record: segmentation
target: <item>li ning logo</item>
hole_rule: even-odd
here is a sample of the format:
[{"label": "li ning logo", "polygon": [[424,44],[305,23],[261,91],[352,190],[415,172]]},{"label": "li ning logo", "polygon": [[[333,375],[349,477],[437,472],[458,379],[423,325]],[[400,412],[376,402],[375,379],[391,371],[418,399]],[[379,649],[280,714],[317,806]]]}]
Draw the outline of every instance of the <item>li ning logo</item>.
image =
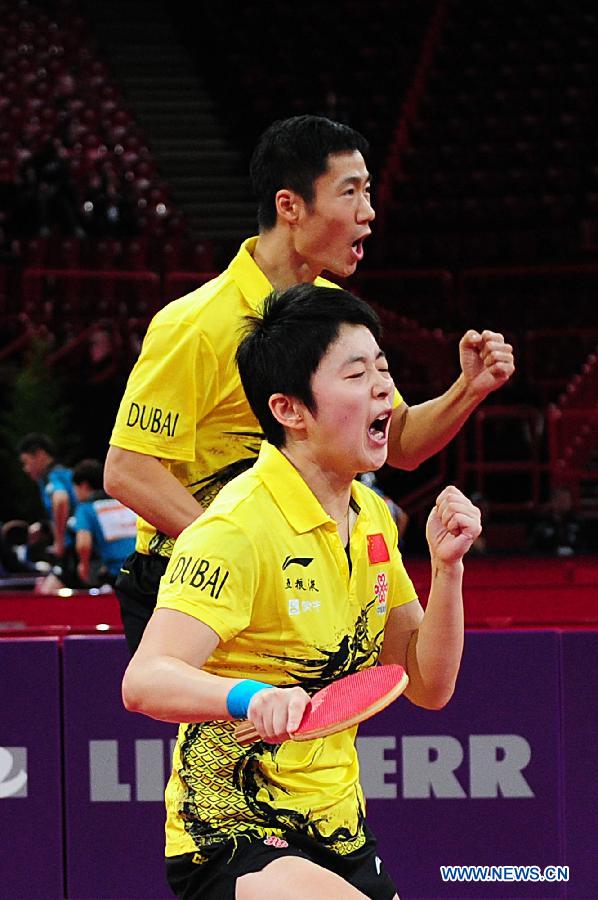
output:
[{"label": "li ning logo", "polygon": [[313,562],[313,558],[301,557],[296,557],[286,556],[286,557],[282,565],[282,570],[284,571],[290,566],[294,564],[305,568],[310,565],[311,562]]}]

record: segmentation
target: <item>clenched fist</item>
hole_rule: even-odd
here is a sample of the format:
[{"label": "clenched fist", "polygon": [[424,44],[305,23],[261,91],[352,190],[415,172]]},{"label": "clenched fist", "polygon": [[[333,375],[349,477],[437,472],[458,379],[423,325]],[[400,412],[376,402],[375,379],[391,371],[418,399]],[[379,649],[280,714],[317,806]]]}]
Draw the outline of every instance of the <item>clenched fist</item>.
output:
[{"label": "clenched fist", "polygon": [[465,555],[481,532],[481,512],[457,487],[447,486],[439,495],[427,521],[426,534],[432,559],[446,563],[458,562]]}]

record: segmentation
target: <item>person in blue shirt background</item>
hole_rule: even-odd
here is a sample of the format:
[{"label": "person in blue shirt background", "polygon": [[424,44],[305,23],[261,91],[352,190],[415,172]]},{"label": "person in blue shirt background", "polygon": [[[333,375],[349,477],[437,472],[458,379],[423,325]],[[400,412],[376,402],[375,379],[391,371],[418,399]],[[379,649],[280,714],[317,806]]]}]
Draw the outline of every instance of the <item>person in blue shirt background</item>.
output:
[{"label": "person in blue shirt background", "polygon": [[68,576],[70,565],[69,557],[73,547],[72,535],[69,534],[68,521],[75,511],[77,500],[73,486],[71,470],[56,461],[56,452],[52,440],[45,434],[32,432],[22,437],[17,447],[23,469],[28,476],[37,483],[43,505],[52,528],[53,538],[52,554],[63,569],[63,576]]},{"label": "person in blue shirt background", "polygon": [[114,583],[124,559],[134,551],[136,536],[136,515],[119,501],[108,496],[103,489],[103,466],[97,459],[84,459],[73,468],[73,482],[78,501],[75,517],[75,547],[78,558],[77,573],[83,585],[94,586]]}]

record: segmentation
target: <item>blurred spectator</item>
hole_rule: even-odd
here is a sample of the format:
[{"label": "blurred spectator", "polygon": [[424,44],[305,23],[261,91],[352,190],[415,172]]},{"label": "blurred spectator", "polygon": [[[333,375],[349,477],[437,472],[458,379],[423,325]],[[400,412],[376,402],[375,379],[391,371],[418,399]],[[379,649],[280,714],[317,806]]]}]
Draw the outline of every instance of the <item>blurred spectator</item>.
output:
[{"label": "blurred spectator", "polygon": [[93,236],[103,236],[118,237],[136,234],[138,230],[135,215],[126,184],[109,161],[104,161],[98,169],[91,172],[83,192],[82,214],[86,232]]},{"label": "blurred spectator", "polygon": [[47,435],[39,433],[29,433],[20,440],[17,448],[23,469],[28,476],[37,483],[41,499],[52,527],[53,537],[52,553],[62,568],[63,581],[66,585],[74,570],[73,541],[68,528],[69,517],[74,513],[77,502],[72,482],[72,471],[56,462],[54,444]]},{"label": "blurred spectator", "polygon": [[26,554],[28,538],[28,523],[23,520],[12,520],[2,523],[0,530],[0,571],[14,573],[25,571],[30,571],[26,558]]},{"label": "blurred spectator", "polygon": [[73,484],[79,501],[75,516],[76,550],[78,557],[77,573],[83,584],[91,586],[99,586],[103,584],[114,584],[123,560],[134,551],[136,534],[136,515],[118,501],[109,497],[103,489],[103,468],[101,463],[94,459],[84,459],[73,468]]},{"label": "blurred spectator", "polygon": [[48,574],[51,569],[50,563],[45,561],[33,561],[30,552],[31,540],[29,524],[24,520],[14,519],[1,524],[0,532],[0,578],[4,579],[13,577],[34,578]]},{"label": "blurred spectator", "polygon": [[78,103],[77,92],[77,81],[71,72],[62,72],[56,80],[52,94],[51,100],[56,111],[56,123],[55,132],[64,147],[71,148],[75,142],[73,134],[73,116],[76,111]]},{"label": "blurred spectator", "polygon": [[95,324],[89,333],[86,357],[78,367],[71,397],[77,411],[78,428],[84,440],[85,452],[92,457],[103,459],[107,451],[108,443],[119,401],[124,389],[128,373],[127,366],[122,350],[120,335],[112,323],[102,320]]},{"label": "blurred spectator", "polygon": [[376,493],[383,498],[389,509],[398,531],[399,546],[402,546],[404,536],[409,520],[408,514],[393,500],[381,489],[373,472],[361,474],[359,479],[362,483],[369,487]]},{"label": "blurred spectator", "polygon": [[51,564],[55,563],[55,557],[53,551],[53,530],[50,522],[46,520],[42,520],[33,523],[28,526],[28,559],[42,570],[51,567]]},{"label": "blurred spectator", "polygon": [[12,257],[11,248],[11,239],[15,229],[15,217],[18,204],[18,190],[14,182],[13,167],[9,160],[0,158],[0,262],[11,261]]},{"label": "blurred spectator", "polygon": [[562,557],[567,557],[571,556],[580,549],[581,528],[579,519],[573,503],[573,498],[570,490],[565,487],[557,487],[551,493],[548,503],[545,508],[540,514],[532,529],[531,536],[531,543],[534,549]]},{"label": "blurred spectator", "polygon": [[116,366],[114,355],[113,341],[113,337],[110,324],[101,321],[95,324],[89,335],[89,351],[90,373],[95,380],[102,380],[113,372]]},{"label": "blurred spectator", "polygon": [[36,568],[34,564],[29,562],[27,557],[28,535],[28,523],[23,520],[11,520],[2,524],[0,531],[0,576],[27,574],[36,573]]},{"label": "blurred spectator", "polygon": [[85,234],[79,220],[77,194],[70,177],[65,150],[57,138],[45,142],[38,152],[25,158],[19,169],[20,197],[20,230],[22,234],[37,234],[47,237],[54,228],[66,235],[74,235],[82,238]]}]

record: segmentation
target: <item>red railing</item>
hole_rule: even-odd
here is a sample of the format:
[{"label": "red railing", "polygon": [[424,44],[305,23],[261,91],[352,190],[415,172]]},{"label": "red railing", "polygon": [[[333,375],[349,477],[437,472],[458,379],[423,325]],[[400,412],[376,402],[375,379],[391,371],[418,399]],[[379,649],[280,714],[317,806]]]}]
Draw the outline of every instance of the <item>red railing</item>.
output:
[{"label": "red railing", "polygon": [[383,308],[385,313],[413,319],[415,324],[420,327],[437,327],[451,321],[455,303],[455,280],[453,274],[445,269],[388,269],[358,272],[348,284],[348,288],[374,305]]},{"label": "red railing", "polygon": [[425,482],[407,493],[402,495],[398,498],[400,505],[419,526],[425,527],[425,520],[438,494],[448,483],[448,450],[443,450],[434,457],[435,472],[429,476]]},{"label": "red railing", "polygon": [[152,316],[162,305],[160,275],[149,271],[93,270],[75,269],[31,268],[24,270],[22,277],[22,311],[34,321],[48,323],[86,320],[90,322],[105,317]]},{"label": "red railing", "polygon": [[[468,448],[467,435],[461,435],[458,445],[458,466],[460,483],[466,485],[473,482],[472,488],[491,502],[493,509],[504,511],[525,511],[534,509],[541,502],[542,488],[542,476],[548,467],[542,461],[543,415],[537,408],[526,406],[491,406],[477,410],[472,416],[473,446]],[[515,485],[511,478],[510,495],[498,487],[497,476],[518,474],[522,476],[522,484]]]},{"label": "red railing", "polygon": [[[425,326],[432,315],[452,310],[465,320],[481,317],[475,307],[487,284],[502,298],[501,285],[506,286],[502,302],[515,308],[528,295],[532,304],[545,290],[551,296],[562,289],[561,304],[567,304],[569,282],[585,301],[598,286],[598,264],[469,268],[461,272],[458,279],[446,269],[380,270],[358,273],[350,286],[379,308],[385,324],[387,349],[397,357],[393,360],[399,386],[405,388],[408,402],[411,389],[429,396],[439,391],[454,377],[457,358],[455,335]],[[578,495],[580,478],[596,479],[587,462],[596,448],[595,415],[572,412],[577,407],[591,410],[598,406],[598,357],[590,355],[581,373],[573,377],[548,415],[548,463],[540,447],[546,443],[538,410],[525,407],[482,406],[466,429],[469,440],[459,440],[459,474],[484,495],[494,479],[507,472],[527,477],[526,487],[518,498],[493,500],[500,508],[526,509],[538,502],[544,474],[549,473],[553,481],[575,482],[574,491]],[[21,313],[4,317],[2,362],[20,355],[41,328],[55,334],[59,343],[51,362],[61,364],[79,351],[92,323],[104,318],[125,333],[129,322],[134,322],[139,341],[152,314],[166,302],[201,285],[217,274],[212,272],[171,271],[162,278],[154,271],[88,270],[36,267],[23,271]],[[573,354],[598,344],[598,328],[549,328],[519,332],[518,374],[543,392],[544,403],[570,376]],[[503,420],[506,438],[525,429],[529,438],[524,455],[499,458],[489,428]],[[432,496],[445,471],[407,498],[415,506]]]},{"label": "red railing", "polygon": [[551,480],[554,486],[568,486],[576,504],[580,504],[581,482],[598,482],[598,469],[591,464],[592,455],[598,452],[598,408],[582,408],[564,409],[554,405],[548,410],[548,431]]},{"label": "red railing", "polygon": [[[556,318],[574,325],[571,321],[571,313],[581,311],[573,308],[578,304],[572,304],[573,296],[578,291],[586,294],[588,310],[591,301],[593,309],[598,288],[598,263],[572,263],[570,264],[474,267],[463,269],[457,277],[457,302],[463,321],[470,321],[473,316],[479,316],[478,304],[481,296],[493,306],[498,303],[513,315],[515,324],[526,314],[535,315],[537,325],[541,321],[548,327],[547,319],[538,319],[537,314],[540,309],[552,320]],[[492,289],[491,300],[486,296],[489,285]],[[587,325],[585,320],[581,327]]]},{"label": "red railing", "polygon": [[[554,399],[560,393],[564,391],[568,393],[573,390],[577,376],[571,379],[572,363],[577,369],[593,350],[598,350],[598,328],[532,329],[525,333],[523,368],[527,380],[535,389],[540,391],[544,402]],[[521,369],[521,360],[517,359],[517,365]]]}]

